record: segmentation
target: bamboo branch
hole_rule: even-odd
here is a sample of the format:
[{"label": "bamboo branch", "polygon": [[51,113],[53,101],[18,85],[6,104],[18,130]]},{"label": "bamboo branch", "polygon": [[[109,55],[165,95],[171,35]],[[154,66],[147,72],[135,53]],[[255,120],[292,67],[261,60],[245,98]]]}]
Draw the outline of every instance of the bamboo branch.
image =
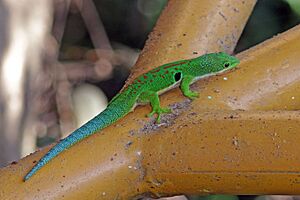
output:
[{"label": "bamboo branch", "polygon": [[[44,155],[48,148],[34,154],[13,165],[0,170],[0,197],[4,199],[21,198],[37,199],[41,198],[56,199],[64,196],[65,199],[125,199],[152,194],[154,196],[167,196],[184,193],[189,194],[230,193],[239,194],[300,194],[300,189],[298,185],[300,166],[300,152],[298,147],[300,122],[300,112],[295,110],[300,108],[300,73],[298,56],[300,52],[300,25],[237,56],[242,60],[239,68],[233,72],[197,82],[192,88],[201,92],[200,98],[192,102],[184,98],[176,88],[161,97],[163,105],[171,105],[174,114],[166,115],[159,126],[143,117],[150,110],[149,106],[140,107],[114,125],[86,139],[63,153],[46,166],[28,182],[22,183],[22,178],[32,165],[33,161]],[[204,47],[195,42],[195,32],[199,34],[196,38],[209,33],[213,27],[217,27],[216,34],[226,30],[230,25],[240,27],[246,22],[245,12],[250,13],[249,0],[244,4],[235,4],[235,8],[229,7],[222,1],[207,1],[201,8],[197,1],[174,1],[169,3],[138,62],[133,76],[159,64],[179,58],[192,57],[195,45],[201,49],[209,48],[208,44],[202,43]],[[162,28],[174,22],[177,13],[183,13],[187,21],[193,23],[202,15],[208,26],[194,26],[183,36],[184,25],[171,28]],[[210,27],[212,19],[205,16],[214,11],[218,13],[217,7],[226,18],[241,19],[235,25],[223,23]],[[217,46],[206,51],[218,51],[221,47]],[[181,43],[175,52],[172,45]],[[226,9],[239,10],[230,14]],[[168,42],[160,39],[169,35]],[[188,13],[193,14],[195,18],[188,18]],[[211,41],[214,45],[220,36]],[[173,48],[167,48],[169,43]],[[141,70],[138,66],[145,66]]]}]

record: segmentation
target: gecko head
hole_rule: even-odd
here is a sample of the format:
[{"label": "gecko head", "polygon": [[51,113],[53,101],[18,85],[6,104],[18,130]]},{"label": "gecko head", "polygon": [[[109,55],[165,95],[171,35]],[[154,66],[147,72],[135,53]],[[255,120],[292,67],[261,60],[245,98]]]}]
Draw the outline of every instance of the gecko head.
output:
[{"label": "gecko head", "polygon": [[218,74],[231,69],[237,66],[240,62],[237,58],[228,54],[223,52],[218,52],[220,53],[215,53],[207,54],[206,61],[206,66],[208,69],[210,73],[214,73]]}]

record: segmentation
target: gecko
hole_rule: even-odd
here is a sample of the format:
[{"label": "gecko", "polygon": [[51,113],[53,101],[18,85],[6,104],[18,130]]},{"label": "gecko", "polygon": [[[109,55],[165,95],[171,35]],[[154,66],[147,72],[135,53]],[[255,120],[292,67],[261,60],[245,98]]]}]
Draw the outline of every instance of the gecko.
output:
[{"label": "gecko", "polygon": [[26,175],[23,180],[26,181],[51,160],[63,151],[87,137],[111,125],[132,111],[133,111],[136,106],[141,104],[150,103],[152,110],[147,116],[151,117],[156,114],[156,122],[160,124],[161,116],[162,114],[171,112],[171,108],[165,108],[160,106],[159,95],[179,85],[183,95],[193,100],[200,95],[196,92],[190,90],[190,85],[194,82],[202,78],[222,73],[235,67],[239,64],[239,60],[235,57],[222,52],[217,53],[211,53],[190,59],[177,61],[162,65],[147,72],[139,76],[130,84],[114,97],[108,104],[107,108],[103,111],[59,142],[48,151],[35,165]]}]

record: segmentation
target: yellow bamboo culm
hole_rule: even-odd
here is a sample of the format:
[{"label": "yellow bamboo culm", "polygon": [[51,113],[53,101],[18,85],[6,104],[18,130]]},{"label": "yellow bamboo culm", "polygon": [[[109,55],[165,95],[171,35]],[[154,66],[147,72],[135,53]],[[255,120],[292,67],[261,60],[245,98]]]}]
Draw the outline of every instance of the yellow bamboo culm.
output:
[{"label": "yellow bamboo culm", "polygon": [[[177,194],[208,194],[213,193],[236,194],[300,194],[298,183],[300,178],[300,152],[298,147],[300,123],[300,79],[300,61],[298,57],[300,53],[300,25],[238,55],[242,62],[237,69],[223,75],[199,81],[191,87],[200,92],[200,97],[192,102],[183,97],[177,88],[161,96],[163,106],[171,105],[174,114],[164,116],[162,125],[158,126],[143,116],[150,111],[150,106],[141,106],[114,125],[84,140],[63,153],[48,164],[26,183],[22,182],[23,176],[50,147],[46,148],[27,157],[14,164],[0,170],[0,199],[84,199],[131,199],[142,195],[163,196],[171,196]],[[192,57],[206,52],[217,51],[232,52],[256,1],[210,0],[196,1],[171,0],[163,12],[134,69],[130,81],[139,74],[166,62]]]}]

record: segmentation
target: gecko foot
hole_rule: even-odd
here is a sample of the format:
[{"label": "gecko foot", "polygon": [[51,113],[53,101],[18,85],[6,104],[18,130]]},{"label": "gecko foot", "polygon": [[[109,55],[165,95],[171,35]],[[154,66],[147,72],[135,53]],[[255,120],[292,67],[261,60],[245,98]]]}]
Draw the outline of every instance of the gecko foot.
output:
[{"label": "gecko foot", "polygon": [[192,100],[193,100],[199,97],[199,93],[198,92],[194,92],[190,91],[188,93],[187,91],[184,95]]},{"label": "gecko foot", "polygon": [[169,108],[160,108],[160,107],[156,109],[151,110],[153,111],[147,115],[147,117],[151,117],[155,114],[157,114],[156,123],[160,123],[161,118],[161,114],[166,113],[171,113],[171,109]]}]

